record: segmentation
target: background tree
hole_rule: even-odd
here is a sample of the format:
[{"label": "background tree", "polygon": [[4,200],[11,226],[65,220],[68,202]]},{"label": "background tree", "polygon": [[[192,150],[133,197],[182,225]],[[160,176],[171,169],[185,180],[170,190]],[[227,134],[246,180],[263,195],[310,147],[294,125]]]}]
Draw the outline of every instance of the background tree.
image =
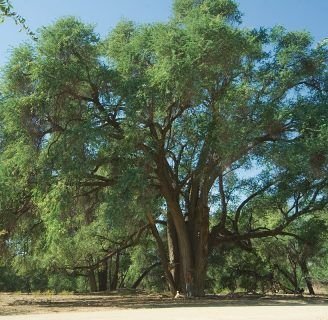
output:
[{"label": "background tree", "polygon": [[31,30],[26,23],[26,21],[22,16],[17,13],[13,11],[13,8],[11,4],[8,0],[0,0],[0,23],[4,21],[6,17],[12,18],[16,24],[17,25],[19,25],[22,29],[26,31],[27,33],[32,39],[37,40],[35,33],[31,31]]},{"label": "background tree", "polygon": [[[1,190],[1,227],[5,230],[3,234],[3,244],[16,232],[20,234],[19,224],[27,221],[30,226],[29,232],[37,233],[35,226],[38,226],[40,239],[33,242],[36,258],[43,261],[43,266],[72,272],[78,270],[91,275],[120,248],[120,243],[124,247],[133,246],[145,229],[144,222],[126,225],[126,218],[131,216],[133,205],[132,193],[125,193],[125,183],[132,183],[138,177],[133,168],[123,174],[118,173],[123,163],[115,152],[116,146],[112,150],[108,147],[117,130],[112,124],[98,99],[107,99],[112,104],[113,115],[118,112],[119,103],[107,90],[109,84],[106,79],[111,72],[98,60],[100,47],[98,37],[93,32],[91,26],[85,26],[71,17],[42,32],[40,42],[36,49],[29,45],[17,48],[5,71],[6,82],[2,89],[5,97],[1,110],[2,119]],[[112,191],[104,190],[112,184],[113,180],[117,181],[117,189]],[[117,164],[116,168],[108,166],[113,155]],[[108,235],[109,229],[115,229],[120,224],[120,230],[112,231],[112,235]],[[104,92],[103,96],[98,95],[98,90]],[[15,178],[17,185],[11,183]],[[72,84],[71,79],[75,79],[76,83]],[[117,197],[119,193],[126,196]]]}]

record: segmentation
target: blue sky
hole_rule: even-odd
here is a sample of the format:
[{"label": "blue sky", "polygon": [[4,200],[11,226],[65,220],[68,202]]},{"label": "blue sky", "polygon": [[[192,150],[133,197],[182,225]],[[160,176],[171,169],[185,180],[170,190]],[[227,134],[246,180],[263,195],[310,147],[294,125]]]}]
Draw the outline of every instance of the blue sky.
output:
[{"label": "blue sky", "polygon": [[[167,21],[171,13],[172,0],[55,0],[12,0],[11,2],[18,13],[25,17],[30,28],[34,31],[41,27],[52,23],[61,16],[74,15],[89,23],[95,24],[97,32],[104,36],[113,28],[120,19],[125,18],[138,22],[144,22]],[[328,0],[238,0],[241,10],[244,14],[243,19],[243,26],[251,28],[261,26],[270,27],[277,24],[283,25],[290,30],[309,30],[317,42],[328,36],[328,21],[327,17],[328,7]],[[3,65],[10,55],[10,49],[16,46],[20,43],[28,39],[24,32],[19,32],[19,27],[9,20],[0,25],[0,65]]]}]

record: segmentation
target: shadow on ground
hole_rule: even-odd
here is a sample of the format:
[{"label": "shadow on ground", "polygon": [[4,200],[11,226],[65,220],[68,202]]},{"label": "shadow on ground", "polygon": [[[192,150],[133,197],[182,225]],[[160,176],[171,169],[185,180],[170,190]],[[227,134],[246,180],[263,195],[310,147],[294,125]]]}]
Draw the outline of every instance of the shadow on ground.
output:
[{"label": "shadow on ground", "polygon": [[102,309],[128,309],[151,308],[202,307],[221,307],[232,306],[236,307],[255,306],[286,306],[319,305],[328,305],[328,296],[312,296],[276,295],[260,295],[256,294],[248,295],[243,294],[235,295],[219,295],[207,296],[203,298],[185,299],[184,298],[174,299],[166,295],[153,294],[149,295],[142,293],[129,294],[113,293],[115,294],[89,295],[38,295],[16,294],[0,294],[0,315],[53,312],[70,311],[93,311]]}]

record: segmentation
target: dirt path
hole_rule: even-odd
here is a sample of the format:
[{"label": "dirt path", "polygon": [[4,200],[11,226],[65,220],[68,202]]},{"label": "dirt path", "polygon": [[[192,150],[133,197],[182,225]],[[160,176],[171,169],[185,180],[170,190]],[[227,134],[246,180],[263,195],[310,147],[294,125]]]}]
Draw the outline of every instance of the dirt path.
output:
[{"label": "dirt path", "polygon": [[328,320],[328,296],[314,297],[303,297],[279,295],[275,296],[248,295],[236,296],[215,296],[198,299],[173,299],[166,295],[126,294],[119,293],[107,295],[37,295],[15,294],[0,294],[0,320],[6,319],[13,320],[96,320],[181,320],[281,320]]},{"label": "dirt path", "polygon": [[186,319],[191,320],[275,320],[328,320],[328,306],[285,306],[281,307],[275,306],[252,306],[250,307],[192,307],[153,309],[121,310],[115,310],[92,312],[76,312],[49,314],[10,316],[1,317],[0,319],[17,320],[90,320],[126,320],[130,319],[137,320],[182,320]]}]

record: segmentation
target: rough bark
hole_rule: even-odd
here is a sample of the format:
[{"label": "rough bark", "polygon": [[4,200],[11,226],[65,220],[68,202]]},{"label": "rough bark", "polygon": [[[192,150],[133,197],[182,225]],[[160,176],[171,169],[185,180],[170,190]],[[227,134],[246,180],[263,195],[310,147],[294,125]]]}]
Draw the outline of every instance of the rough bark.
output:
[{"label": "rough bark", "polygon": [[160,187],[161,193],[165,199],[169,210],[172,216],[172,220],[175,227],[178,238],[178,242],[180,257],[180,265],[182,272],[184,280],[187,274],[192,270],[193,263],[192,258],[192,252],[189,234],[185,223],[185,219],[179,203],[180,191],[177,185],[177,181],[173,179],[170,167],[165,157],[165,152],[160,152],[156,157],[155,161],[157,165],[156,172],[158,177],[160,181]]}]

